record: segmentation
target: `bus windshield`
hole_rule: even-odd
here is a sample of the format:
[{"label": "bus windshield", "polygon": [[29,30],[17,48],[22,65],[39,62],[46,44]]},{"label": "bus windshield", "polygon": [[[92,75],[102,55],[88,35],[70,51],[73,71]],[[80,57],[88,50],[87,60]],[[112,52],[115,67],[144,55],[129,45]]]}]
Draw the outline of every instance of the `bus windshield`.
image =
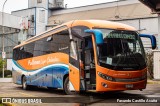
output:
[{"label": "bus windshield", "polygon": [[130,31],[119,30],[103,29],[98,29],[102,31],[103,35],[103,40],[104,40],[103,44],[99,45],[97,45],[97,49],[98,55],[99,64],[104,67],[115,70],[140,70],[145,68],[146,66],[145,54],[143,46],[140,38],[137,33],[138,32]]}]

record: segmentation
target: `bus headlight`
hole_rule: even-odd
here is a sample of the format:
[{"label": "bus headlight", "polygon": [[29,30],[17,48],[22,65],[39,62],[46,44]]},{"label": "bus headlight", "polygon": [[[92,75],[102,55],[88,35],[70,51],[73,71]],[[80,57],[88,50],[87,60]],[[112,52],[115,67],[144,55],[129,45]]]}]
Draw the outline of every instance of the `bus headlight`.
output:
[{"label": "bus headlight", "polygon": [[113,81],[113,78],[112,77],[107,75],[100,72],[98,72],[98,75],[102,78],[106,80]]}]

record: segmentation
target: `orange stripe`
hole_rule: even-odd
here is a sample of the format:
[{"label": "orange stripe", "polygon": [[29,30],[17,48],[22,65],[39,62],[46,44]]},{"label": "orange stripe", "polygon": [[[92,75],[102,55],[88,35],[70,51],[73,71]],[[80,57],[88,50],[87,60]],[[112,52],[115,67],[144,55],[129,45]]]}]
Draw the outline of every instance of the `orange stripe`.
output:
[{"label": "orange stripe", "polygon": [[41,56],[31,58],[20,60],[17,61],[19,65],[23,67],[24,69],[29,70],[33,70],[38,69],[51,64],[60,63],[68,64],[69,62],[69,56],[68,54],[60,53],[51,53],[53,54],[49,54]]}]

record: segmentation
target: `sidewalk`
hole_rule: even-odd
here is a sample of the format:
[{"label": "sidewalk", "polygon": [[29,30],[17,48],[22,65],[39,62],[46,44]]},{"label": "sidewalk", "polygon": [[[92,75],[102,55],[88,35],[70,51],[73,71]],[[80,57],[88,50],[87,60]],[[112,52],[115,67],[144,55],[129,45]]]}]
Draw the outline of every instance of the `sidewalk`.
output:
[{"label": "sidewalk", "polygon": [[13,82],[12,78],[0,78],[0,82]]},{"label": "sidewalk", "polygon": [[147,84],[160,84],[160,80],[156,80],[152,79],[151,81],[151,79],[147,79]]}]

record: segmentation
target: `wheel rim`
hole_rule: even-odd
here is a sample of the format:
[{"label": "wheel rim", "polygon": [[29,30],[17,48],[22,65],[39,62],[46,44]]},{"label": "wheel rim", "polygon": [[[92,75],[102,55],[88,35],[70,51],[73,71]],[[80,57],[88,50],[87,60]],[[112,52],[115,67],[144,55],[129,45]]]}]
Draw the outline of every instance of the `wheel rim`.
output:
[{"label": "wheel rim", "polygon": [[69,82],[68,80],[67,86],[67,90],[70,92],[71,92],[69,86]]},{"label": "wheel rim", "polygon": [[26,89],[26,80],[27,79],[23,78],[23,89]]}]

